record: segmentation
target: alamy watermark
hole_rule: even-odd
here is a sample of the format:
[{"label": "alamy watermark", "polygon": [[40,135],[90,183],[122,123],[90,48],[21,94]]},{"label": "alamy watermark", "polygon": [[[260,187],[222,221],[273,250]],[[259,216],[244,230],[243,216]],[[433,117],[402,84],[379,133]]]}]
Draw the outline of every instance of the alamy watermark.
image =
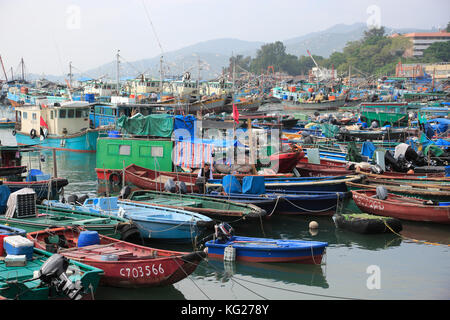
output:
[{"label": "alamy watermark", "polygon": [[377,289],[381,289],[381,270],[379,266],[375,265],[371,265],[367,267],[366,272],[366,273],[371,275],[366,279],[366,287],[370,290]]},{"label": "alamy watermark", "polygon": [[72,30],[77,30],[81,28],[81,7],[77,5],[71,5],[67,7],[66,12],[67,17],[66,20],[66,25],[67,29]]},{"label": "alamy watermark", "polygon": [[367,8],[366,12],[369,16],[369,17],[366,21],[366,22],[368,29],[379,29],[381,26],[381,8],[376,5],[372,5]]}]

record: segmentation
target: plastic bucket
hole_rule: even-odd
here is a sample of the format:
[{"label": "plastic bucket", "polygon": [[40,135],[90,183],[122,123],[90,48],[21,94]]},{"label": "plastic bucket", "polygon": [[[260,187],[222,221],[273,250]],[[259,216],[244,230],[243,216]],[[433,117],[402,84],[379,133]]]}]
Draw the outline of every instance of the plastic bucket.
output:
[{"label": "plastic bucket", "polygon": [[78,238],[78,247],[82,247],[91,245],[95,245],[100,243],[100,240],[99,235],[97,231],[81,231]]}]

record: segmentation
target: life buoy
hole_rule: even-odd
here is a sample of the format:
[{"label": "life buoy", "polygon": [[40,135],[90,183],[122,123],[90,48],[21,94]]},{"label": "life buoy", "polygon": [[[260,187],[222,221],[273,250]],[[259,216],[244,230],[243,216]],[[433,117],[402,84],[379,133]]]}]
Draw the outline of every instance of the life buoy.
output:
[{"label": "life buoy", "polygon": [[116,186],[120,186],[122,183],[122,178],[120,174],[116,172],[114,172],[110,174],[108,179],[110,184]]},{"label": "life buoy", "polygon": [[36,130],[35,129],[31,129],[30,134],[30,135],[32,139],[36,138]]}]

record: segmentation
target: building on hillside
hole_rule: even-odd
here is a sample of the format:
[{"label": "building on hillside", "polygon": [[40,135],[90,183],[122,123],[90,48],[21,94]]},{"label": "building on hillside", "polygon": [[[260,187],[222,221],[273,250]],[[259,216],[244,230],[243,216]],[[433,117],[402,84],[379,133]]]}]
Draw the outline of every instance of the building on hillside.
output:
[{"label": "building on hillside", "polygon": [[450,63],[442,62],[443,63],[415,64],[403,64],[399,63],[396,68],[396,77],[419,78],[426,77],[433,78],[437,80],[443,80],[450,79]]},{"label": "building on hillside", "polygon": [[436,32],[418,33],[398,34],[394,34],[390,37],[395,37],[402,36],[410,39],[413,45],[411,49],[405,51],[404,57],[419,57],[423,56],[423,52],[430,46],[434,43],[441,42],[450,41],[450,32],[446,32],[445,30],[440,30],[442,31]]}]

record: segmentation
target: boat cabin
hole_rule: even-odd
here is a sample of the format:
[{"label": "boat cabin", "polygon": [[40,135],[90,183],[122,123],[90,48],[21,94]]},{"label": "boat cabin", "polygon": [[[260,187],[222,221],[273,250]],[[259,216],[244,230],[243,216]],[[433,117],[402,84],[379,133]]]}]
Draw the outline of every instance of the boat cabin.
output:
[{"label": "boat cabin", "polygon": [[89,128],[89,123],[90,103],[82,101],[71,101],[59,103],[48,104],[48,100],[39,100],[38,104],[32,105],[25,104],[16,109],[16,131],[25,134],[33,135],[32,130],[36,136],[41,136],[41,128],[46,128],[47,134],[54,135],[67,135],[74,134]]}]

